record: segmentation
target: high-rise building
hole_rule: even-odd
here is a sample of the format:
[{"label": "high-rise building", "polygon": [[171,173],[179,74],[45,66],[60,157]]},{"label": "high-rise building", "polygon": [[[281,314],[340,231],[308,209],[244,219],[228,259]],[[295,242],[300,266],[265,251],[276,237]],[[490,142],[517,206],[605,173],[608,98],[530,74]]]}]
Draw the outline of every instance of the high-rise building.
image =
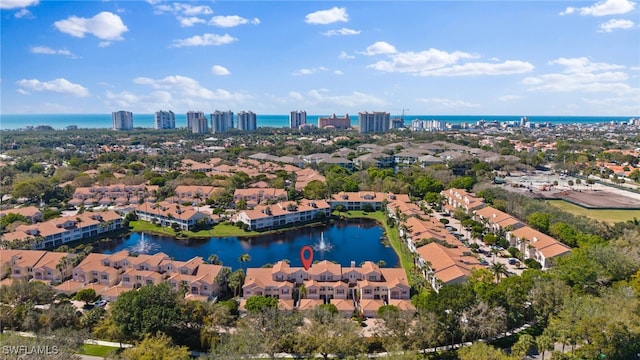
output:
[{"label": "high-rise building", "polygon": [[351,127],[351,120],[348,114],[345,115],[345,117],[338,117],[334,114],[330,117],[318,117],[318,128],[332,127],[338,129],[347,129]]},{"label": "high-rise building", "polygon": [[154,121],[154,129],[175,129],[175,114],[171,111],[160,111],[155,112]]},{"label": "high-rise building", "polygon": [[360,112],[358,115],[359,129],[359,133],[385,132],[389,130],[391,125],[390,120],[390,113],[386,112]]},{"label": "high-rise building", "polygon": [[306,125],[306,121],[307,117],[306,111],[291,111],[289,120],[290,124],[290,128],[294,128],[296,129],[301,127],[302,126]]},{"label": "high-rise building", "polygon": [[199,134],[203,134],[208,133],[208,122],[206,117],[196,117],[192,119],[191,124],[191,129],[192,133]]},{"label": "high-rise building", "polygon": [[189,130],[193,128],[192,124],[195,119],[205,119],[205,123],[207,121],[204,112],[200,111],[188,111],[186,115],[186,126]]},{"label": "high-rise building", "polygon": [[234,128],[234,114],[231,110],[224,112],[216,110],[214,113],[210,114],[211,122],[211,132],[214,133],[226,132],[227,131]]},{"label": "high-rise building", "polygon": [[256,114],[251,111],[242,111],[237,114],[237,129],[245,131],[255,131],[257,127]]},{"label": "high-rise building", "polygon": [[112,118],[113,130],[129,130],[133,129],[133,116],[132,112],[126,111],[118,111],[112,113]]}]

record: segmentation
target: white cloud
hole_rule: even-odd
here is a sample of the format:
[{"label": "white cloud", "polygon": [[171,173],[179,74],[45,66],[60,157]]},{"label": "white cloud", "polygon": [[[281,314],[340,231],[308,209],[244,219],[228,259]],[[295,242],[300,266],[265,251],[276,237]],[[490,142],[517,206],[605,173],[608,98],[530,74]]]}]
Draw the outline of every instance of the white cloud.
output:
[{"label": "white cloud", "polygon": [[72,53],[72,52],[66,49],[53,49],[49,47],[45,46],[35,46],[30,49],[31,53],[37,54],[56,55],[60,55],[67,56],[73,58],[77,57]]},{"label": "white cloud", "polygon": [[212,74],[217,75],[229,75],[231,74],[229,70],[226,68],[222,66],[218,65],[213,65],[211,69]]},{"label": "white cloud", "polygon": [[32,14],[28,9],[24,8],[22,8],[14,14],[14,17],[17,18],[33,18]]},{"label": "white cloud", "polygon": [[471,62],[460,65],[456,65],[430,70],[426,70],[419,73],[422,76],[475,76],[498,75],[506,75],[527,73],[533,71],[534,66],[528,62],[516,60],[508,60],[501,63]]},{"label": "white cloud", "polygon": [[379,41],[367,47],[365,52],[361,53],[367,55],[371,56],[381,54],[392,54],[397,52],[396,48],[392,45],[386,42],[382,41]]},{"label": "white cloud", "polygon": [[208,33],[201,35],[196,35],[189,38],[183,39],[174,40],[172,46],[173,47],[196,46],[217,46],[229,44],[234,42],[239,39],[235,38],[228,34],[221,35]]},{"label": "white cloud", "polygon": [[560,15],[564,15],[571,14],[577,11],[582,15],[601,16],[624,14],[633,11],[636,5],[635,2],[628,0],[606,0],[598,2],[591,6],[579,8],[568,7],[565,11],[561,12]]},{"label": "white cloud", "polygon": [[344,28],[330,30],[321,34],[328,36],[340,36],[357,35],[361,33],[361,31],[347,28],[342,27]]},{"label": "white cloud", "polygon": [[334,70],[334,74],[337,75],[343,75],[344,73],[340,70]]},{"label": "white cloud", "polygon": [[523,79],[523,84],[528,86],[530,91],[555,92],[571,92],[575,91],[594,92],[611,92],[619,94],[624,94],[635,90],[625,83],[628,79],[627,73],[620,71],[611,71],[616,70],[624,69],[624,66],[613,64],[593,62],[585,57],[578,58],[560,58],[549,62],[550,65],[560,65],[565,67],[562,73],[549,73]]},{"label": "white cloud", "polygon": [[179,22],[182,27],[189,27],[193,26],[198,23],[205,23],[205,20],[200,18],[196,16],[191,16],[189,17],[178,17]]},{"label": "white cloud", "polygon": [[189,16],[208,15],[213,14],[213,10],[209,6],[203,5],[198,5],[196,6],[184,3],[162,4],[161,5],[159,1],[152,3],[154,5],[154,11],[158,14],[164,13],[168,13],[179,14],[185,16]]},{"label": "white cloud", "polygon": [[91,18],[85,18],[72,16],[64,20],[55,21],[54,25],[59,31],[66,33],[72,36],[81,38],[90,33],[100,39],[107,40],[122,40],[122,34],[128,30],[127,26],[123,23],[121,18],[117,15],[110,12],[102,12]]},{"label": "white cloud", "polygon": [[320,66],[320,67],[307,68],[303,68],[298,70],[293,73],[293,75],[299,76],[306,75],[310,75],[319,72],[324,72],[329,70],[328,68]]},{"label": "white cloud", "polygon": [[81,97],[85,97],[89,95],[88,89],[78,84],[74,84],[63,78],[59,78],[54,80],[42,82],[37,79],[24,79],[17,81],[17,85],[26,91],[49,91]]},{"label": "white cloud", "polygon": [[620,19],[612,19],[608,21],[600,24],[600,31],[603,32],[611,32],[616,29],[629,29],[634,27],[635,23],[634,22],[630,20]]},{"label": "white cloud", "polygon": [[98,47],[104,48],[110,46],[112,43],[109,41],[101,41],[100,43],[99,41]]},{"label": "white cloud", "polygon": [[446,108],[475,108],[480,107],[480,104],[473,103],[460,100],[456,100],[444,98],[420,98],[415,101],[430,104],[434,104],[439,105]]},{"label": "white cloud", "polygon": [[289,97],[295,100],[302,100],[303,98],[302,94],[301,94],[298,92],[294,91],[290,91],[288,95],[289,95]]},{"label": "white cloud", "polygon": [[37,5],[39,1],[37,0],[3,0],[1,1],[0,2],[0,9],[8,9],[23,8],[34,5]]},{"label": "white cloud", "polygon": [[497,99],[500,101],[506,102],[511,101],[518,100],[522,98],[522,96],[516,95],[503,95],[505,96],[501,96]]},{"label": "white cloud", "polygon": [[245,24],[251,23],[256,25],[260,23],[259,19],[255,18],[251,20],[241,17],[237,15],[232,15],[228,16],[213,16],[209,22],[209,25],[213,25],[215,26],[228,28],[229,27],[234,27]]},{"label": "white cloud", "polygon": [[571,73],[580,73],[609,70],[616,70],[625,68],[624,66],[620,65],[604,63],[596,63],[592,61],[585,57],[580,57],[578,58],[559,58],[555,60],[550,61],[549,64],[552,65],[556,64],[564,66],[565,68],[564,72]]},{"label": "white cloud", "polygon": [[23,95],[28,95],[32,94],[30,92],[20,88],[19,89],[15,90],[19,93]]},{"label": "white cloud", "polygon": [[339,59],[354,59],[355,57],[355,56],[347,54],[345,51],[341,51],[339,55],[338,56]]},{"label": "white cloud", "polygon": [[332,9],[326,10],[317,11],[312,13],[307,14],[305,18],[305,22],[311,24],[329,24],[337,22],[348,22],[348,16],[346,8],[333,7]]},{"label": "white cloud", "polygon": [[[464,76],[497,75],[517,74],[529,72],[533,70],[534,66],[530,63],[517,60],[507,60],[501,63],[491,62],[469,62],[462,64],[457,64],[463,60],[480,58],[477,55],[459,51],[448,52],[432,48],[424,51],[418,52],[413,51],[398,53],[396,52],[389,55],[389,60],[381,60],[367,67],[380,71],[389,72],[411,73],[422,76]],[[369,47],[367,53],[376,52]]]},{"label": "white cloud", "polygon": [[223,89],[210,90],[200,84],[195,79],[179,75],[169,76],[162,79],[153,79],[145,77],[139,77],[133,80],[137,84],[148,85],[157,90],[162,90],[170,92],[184,98],[211,100],[219,100],[238,101],[250,98],[249,96],[239,93],[232,93]]}]

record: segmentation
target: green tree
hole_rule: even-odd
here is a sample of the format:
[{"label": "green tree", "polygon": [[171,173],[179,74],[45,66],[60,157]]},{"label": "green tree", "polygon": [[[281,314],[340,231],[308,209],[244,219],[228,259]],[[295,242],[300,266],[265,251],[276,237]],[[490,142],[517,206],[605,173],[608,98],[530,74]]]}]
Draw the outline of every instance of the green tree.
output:
[{"label": "green tree", "polygon": [[246,299],[245,307],[248,311],[253,312],[258,312],[263,311],[266,307],[274,308],[278,308],[278,300],[277,298],[262,296],[264,295],[254,295]]},{"label": "green tree", "polygon": [[517,342],[512,346],[512,355],[519,359],[523,359],[529,352],[531,348],[535,343],[533,336],[528,334],[524,333],[519,335]]},{"label": "green tree", "polygon": [[448,188],[455,188],[466,189],[468,192],[472,189],[476,182],[476,178],[469,176],[464,176],[453,179],[448,185]]},{"label": "green tree", "polygon": [[297,352],[311,356],[319,354],[325,359],[328,359],[330,355],[334,354],[341,358],[348,356],[354,356],[363,353],[366,349],[363,339],[359,333],[359,326],[352,320],[343,318],[339,315],[330,311],[325,308],[318,307],[310,311],[309,315],[310,323],[303,326],[301,330],[296,336],[294,348]]},{"label": "green tree", "polygon": [[124,360],[190,360],[190,353],[187,347],[174,345],[170,337],[158,331],[155,336],[146,335],[142,341],[131,348],[124,350],[121,356]]},{"label": "green tree", "polygon": [[534,212],[527,217],[527,223],[532,227],[543,232],[548,232],[550,224],[551,215],[547,213],[539,212]]},{"label": "green tree", "polygon": [[324,199],[328,193],[328,189],[325,183],[321,181],[317,180],[313,180],[306,185],[303,191],[304,197],[307,199]]},{"label": "green tree", "polygon": [[86,288],[88,289],[83,289],[78,292],[75,296],[75,299],[79,301],[84,301],[86,305],[87,304],[95,300],[97,296],[95,290],[90,288]]},{"label": "green tree", "polygon": [[478,342],[468,347],[464,347],[458,350],[458,356],[460,360],[507,360],[510,358],[500,350],[493,347],[482,342]]},{"label": "green tree", "polygon": [[179,325],[183,320],[181,308],[181,301],[178,300],[179,294],[171,289],[168,285],[163,283],[158,285],[150,285],[142,287],[136,291],[129,291],[124,293],[119,296],[116,302],[112,303],[110,308],[112,317],[115,324],[121,331],[132,339],[142,339],[146,334],[160,332],[171,335],[176,333]]},{"label": "green tree", "polygon": [[235,297],[239,294],[245,279],[245,274],[244,270],[240,269],[238,269],[233,272],[229,274],[227,282],[233,293],[234,298]]}]

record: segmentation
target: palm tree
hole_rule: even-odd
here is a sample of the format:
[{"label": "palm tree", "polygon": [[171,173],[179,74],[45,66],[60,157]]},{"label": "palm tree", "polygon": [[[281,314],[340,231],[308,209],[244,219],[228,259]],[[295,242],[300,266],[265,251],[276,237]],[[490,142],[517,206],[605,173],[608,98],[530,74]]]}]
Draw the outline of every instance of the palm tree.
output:
[{"label": "palm tree", "polygon": [[223,265],[223,262],[222,262],[217,254],[211,254],[207,259],[210,264],[219,265]]},{"label": "palm tree", "polygon": [[490,266],[490,271],[494,274],[496,278],[496,282],[499,282],[502,276],[503,275],[507,275],[508,273],[507,267],[506,267],[503,263],[495,262]]},{"label": "palm tree", "polygon": [[238,260],[242,265],[242,263],[246,263],[250,261],[251,261],[251,256],[247,253],[246,253],[239,256]]}]

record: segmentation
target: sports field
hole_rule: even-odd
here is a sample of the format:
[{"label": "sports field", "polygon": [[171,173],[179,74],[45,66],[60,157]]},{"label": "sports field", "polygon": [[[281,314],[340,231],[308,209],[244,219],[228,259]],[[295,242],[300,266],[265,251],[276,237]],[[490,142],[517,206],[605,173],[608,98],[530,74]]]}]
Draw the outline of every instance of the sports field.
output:
[{"label": "sports field", "polygon": [[622,210],[616,209],[612,210],[606,209],[587,209],[570,203],[563,200],[546,200],[546,202],[567,212],[577,215],[582,215],[601,221],[609,223],[624,222],[636,218],[640,221],[640,210]]}]

